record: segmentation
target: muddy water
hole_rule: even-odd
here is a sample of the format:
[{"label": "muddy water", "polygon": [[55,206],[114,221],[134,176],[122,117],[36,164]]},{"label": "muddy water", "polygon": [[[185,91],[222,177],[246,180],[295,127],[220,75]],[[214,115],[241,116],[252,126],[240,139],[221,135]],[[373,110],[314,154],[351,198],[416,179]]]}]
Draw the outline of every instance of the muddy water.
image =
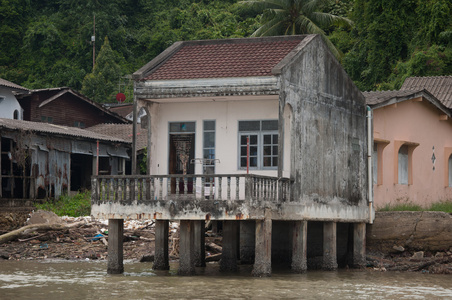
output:
[{"label": "muddy water", "polygon": [[72,262],[0,261],[0,299],[170,299],[452,299],[452,276],[415,273],[388,273],[361,271],[343,271],[333,272],[311,271],[306,274],[298,275],[276,270],[271,278],[254,278],[249,275],[251,270],[249,266],[240,266],[240,272],[226,275],[219,273],[217,264],[208,265],[205,269],[199,269],[196,277],[182,277],[175,275],[176,265],[172,265],[170,271],[154,272],[150,263],[125,263],[125,275],[106,275],[106,262]]}]

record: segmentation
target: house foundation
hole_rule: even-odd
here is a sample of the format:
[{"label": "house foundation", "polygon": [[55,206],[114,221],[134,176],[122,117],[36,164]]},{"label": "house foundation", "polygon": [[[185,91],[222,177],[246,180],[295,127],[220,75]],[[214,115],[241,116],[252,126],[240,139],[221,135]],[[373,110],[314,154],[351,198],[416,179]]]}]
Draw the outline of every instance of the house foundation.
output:
[{"label": "house foundation", "polygon": [[179,251],[179,267],[178,274],[185,276],[191,276],[195,274],[195,265],[194,232],[194,221],[190,220],[180,220],[180,228]]},{"label": "house foundation", "polygon": [[338,268],[337,259],[337,226],[336,222],[323,222],[323,257],[322,268],[325,270],[335,270]]},{"label": "house foundation", "polygon": [[121,274],[124,272],[123,257],[123,238],[124,224],[123,219],[109,219],[108,224],[109,235],[108,236],[108,253],[107,274]]},{"label": "house foundation", "polygon": [[169,220],[156,220],[155,225],[155,251],[153,269],[156,270],[169,270],[168,244]]},{"label": "house foundation", "polygon": [[353,232],[353,267],[356,268],[365,268],[366,264],[366,223],[354,223]]},{"label": "house foundation", "polygon": [[302,273],[306,272],[307,268],[307,221],[294,221],[292,239],[293,237],[292,254],[292,258],[291,269],[296,273]]},{"label": "house foundation", "polygon": [[271,276],[271,253],[272,221],[270,218],[266,218],[262,220],[256,220],[255,239],[255,259],[253,268],[252,275],[258,277],[266,277]]}]

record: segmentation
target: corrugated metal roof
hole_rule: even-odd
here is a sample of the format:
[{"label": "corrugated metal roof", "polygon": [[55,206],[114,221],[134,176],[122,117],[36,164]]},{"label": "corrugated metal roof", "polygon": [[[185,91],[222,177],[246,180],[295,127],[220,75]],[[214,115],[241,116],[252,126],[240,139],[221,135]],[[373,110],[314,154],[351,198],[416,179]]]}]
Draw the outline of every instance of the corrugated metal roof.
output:
[{"label": "corrugated metal roof", "polygon": [[17,90],[22,91],[29,92],[29,89],[26,88],[9,81],[4,79],[0,78],[0,86],[8,87]]},{"label": "corrugated metal roof", "polygon": [[52,124],[26,121],[9,119],[0,118],[0,129],[5,128],[13,130],[24,130],[39,133],[62,135],[81,138],[95,140],[100,140],[104,141],[115,142],[128,143],[126,140],[116,137],[98,133],[91,131],[74,127],[70,127]]},{"label": "corrugated metal roof", "polygon": [[[133,124],[99,124],[85,129],[87,130],[102,134],[119,138],[131,143],[132,143]],[[137,150],[143,150],[147,145],[147,129],[141,128],[139,124],[137,127]]]},{"label": "corrugated metal roof", "polygon": [[436,76],[432,77],[410,77],[406,79],[402,86],[400,90],[414,90],[425,89],[433,95],[440,101],[448,108],[452,108],[452,76]]},{"label": "corrugated metal roof", "polygon": [[272,69],[294,49],[307,36],[294,36],[290,37],[275,37],[211,40],[179,42],[174,45],[172,50],[153,60],[154,68],[146,75],[145,80],[167,80],[190,79],[213,78],[241,77],[272,76]]}]

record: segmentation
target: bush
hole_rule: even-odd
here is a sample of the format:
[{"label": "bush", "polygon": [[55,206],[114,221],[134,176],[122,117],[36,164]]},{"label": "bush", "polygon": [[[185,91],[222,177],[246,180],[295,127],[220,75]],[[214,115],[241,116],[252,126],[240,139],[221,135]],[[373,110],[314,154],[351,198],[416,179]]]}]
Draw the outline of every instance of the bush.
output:
[{"label": "bush", "polygon": [[91,209],[91,204],[90,191],[84,191],[77,194],[73,196],[63,195],[57,200],[50,201],[40,204],[35,204],[36,208],[53,212],[59,216],[69,216],[74,217],[85,216],[90,215]]}]

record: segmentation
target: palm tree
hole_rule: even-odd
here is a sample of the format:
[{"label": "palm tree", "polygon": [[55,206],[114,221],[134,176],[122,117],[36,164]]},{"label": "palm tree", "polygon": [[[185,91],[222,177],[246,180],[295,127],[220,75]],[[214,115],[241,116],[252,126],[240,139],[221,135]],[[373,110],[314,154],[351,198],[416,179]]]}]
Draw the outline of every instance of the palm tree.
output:
[{"label": "palm tree", "polygon": [[352,21],[347,18],[331,14],[318,11],[321,6],[328,3],[329,0],[246,0],[239,3],[249,6],[262,12],[262,24],[251,36],[266,36],[285,35],[308,34],[320,34],[335,56],[339,58],[340,56],[338,51],[326,36],[321,27],[326,27],[335,24],[344,24],[351,25]]}]

